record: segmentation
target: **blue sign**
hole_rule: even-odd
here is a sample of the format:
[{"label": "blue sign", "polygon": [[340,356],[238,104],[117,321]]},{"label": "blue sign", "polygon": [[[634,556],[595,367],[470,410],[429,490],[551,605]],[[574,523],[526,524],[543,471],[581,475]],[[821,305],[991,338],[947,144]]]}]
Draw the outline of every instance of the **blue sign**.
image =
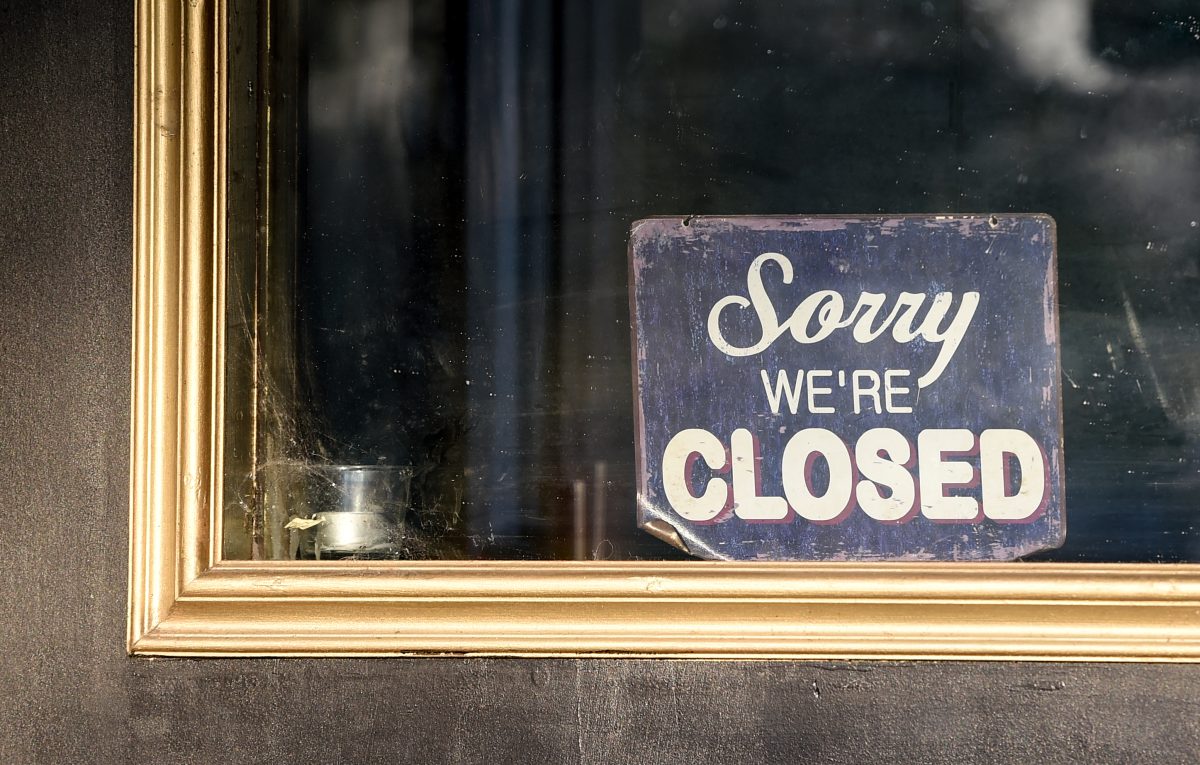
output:
[{"label": "blue sign", "polygon": [[1063,463],[1054,220],[1045,215],[968,216],[655,218],[633,224],[630,245],[633,291],[639,526],[701,558],[740,560],[1010,560],[1063,543]]}]

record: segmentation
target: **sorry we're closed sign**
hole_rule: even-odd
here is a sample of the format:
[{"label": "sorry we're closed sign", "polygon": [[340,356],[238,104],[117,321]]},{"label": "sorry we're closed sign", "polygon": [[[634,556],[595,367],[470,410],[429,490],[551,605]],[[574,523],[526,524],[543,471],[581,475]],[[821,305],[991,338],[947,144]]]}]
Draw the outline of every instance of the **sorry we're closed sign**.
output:
[{"label": "sorry we're closed sign", "polygon": [[635,353],[639,523],[704,558],[846,560],[1008,560],[1061,544],[1065,534],[1054,223],[1042,215],[975,216],[653,218],[634,223],[630,243]]}]

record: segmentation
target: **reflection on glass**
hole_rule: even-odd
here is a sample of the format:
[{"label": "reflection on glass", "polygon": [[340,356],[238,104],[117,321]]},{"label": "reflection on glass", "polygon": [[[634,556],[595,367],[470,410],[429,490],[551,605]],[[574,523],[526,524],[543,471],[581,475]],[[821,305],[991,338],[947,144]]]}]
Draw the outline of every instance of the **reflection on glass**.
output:
[{"label": "reflection on glass", "polygon": [[1200,24],[1183,3],[1045,0],[881,4],[713,0],[582,3],[490,1],[462,4],[395,0],[300,3],[297,92],[271,95],[298,103],[298,152],[274,161],[295,164],[297,423],[279,457],[309,465],[411,466],[411,506],[404,528],[415,557],[674,558],[680,553],[635,529],[626,239],[630,221],[649,215],[1009,211],[1050,213],[1058,222],[1064,368],[1068,543],[1043,558],[1118,561],[1200,559],[1195,521],[1200,471],[1200,262]]}]

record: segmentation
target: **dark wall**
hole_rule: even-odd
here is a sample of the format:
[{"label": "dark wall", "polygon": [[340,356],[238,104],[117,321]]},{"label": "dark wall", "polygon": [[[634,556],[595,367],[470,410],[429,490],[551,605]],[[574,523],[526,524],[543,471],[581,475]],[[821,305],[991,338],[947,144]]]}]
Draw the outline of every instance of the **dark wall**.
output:
[{"label": "dark wall", "polygon": [[127,520],[131,225],[132,1],[0,4],[0,370],[0,764],[68,762],[660,762],[733,761],[908,762],[1192,762],[1200,751],[1200,667],[1099,665],[728,663],[653,661],[392,660],[134,660],[124,656]]}]

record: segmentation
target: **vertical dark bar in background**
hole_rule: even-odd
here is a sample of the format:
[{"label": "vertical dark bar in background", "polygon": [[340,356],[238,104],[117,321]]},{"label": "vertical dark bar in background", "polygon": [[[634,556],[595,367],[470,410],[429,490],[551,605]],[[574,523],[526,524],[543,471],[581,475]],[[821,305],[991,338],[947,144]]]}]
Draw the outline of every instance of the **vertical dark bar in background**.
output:
[{"label": "vertical dark bar in background", "polygon": [[553,515],[570,510],[565,491],[551,499],[553,507],[546,511],[542,486],[554,480],[542,466],[548,414],[544,395],[556,375],[546,340],[555,327],[550,286],[554,258],[555,120],[555,29],[549,0],[494,0],[471,4],[468,14],[466,135],[467,325],[466,390],[471,427],[467,435],[468,528],[477,550],[487,548],[487,555],[540,555],[551,542]]},{"label": "vertical dark bar in background", "polygon": [[642,141],[630,136],[637,123],[625,119],[621,106],[621,91],[638,59],[641,42],[642,9],[637,1],[619,0],[605,3],[567,3],[563,5],[562,99],[558,117],[561,124],[560,204],[562,212],[559,289],[562,303],[560,347],[564,400],[569,402],[570,416],[559,419],[557,433],[564,476],[586,483],[588,557],[629,556],[646,542],[655,557],[673,557],[673,550],[641,534],[634,526],[633,435],[628,349],[629,321],[625,244],[629,223],[643,211],[621,182],[625,176],[643,176]]},{"label": "vertical dark bar in background", "polygon": [[[467,323],[469,335],[466,366],[467,401],[473,422],[468,438],[467,459],[469,467],[467,524],[468,534],[481,539],[516,537],[521,531],[516,517],[521,505],[518,422],[511,411],[519,394],[517,383],[519,331],[518,260],[520,256],[519,143],[519,3],[498,0],[475,4],[468,15],[467,144]],[[496,501],[508,510],[498,518],[482,509]]]}]

